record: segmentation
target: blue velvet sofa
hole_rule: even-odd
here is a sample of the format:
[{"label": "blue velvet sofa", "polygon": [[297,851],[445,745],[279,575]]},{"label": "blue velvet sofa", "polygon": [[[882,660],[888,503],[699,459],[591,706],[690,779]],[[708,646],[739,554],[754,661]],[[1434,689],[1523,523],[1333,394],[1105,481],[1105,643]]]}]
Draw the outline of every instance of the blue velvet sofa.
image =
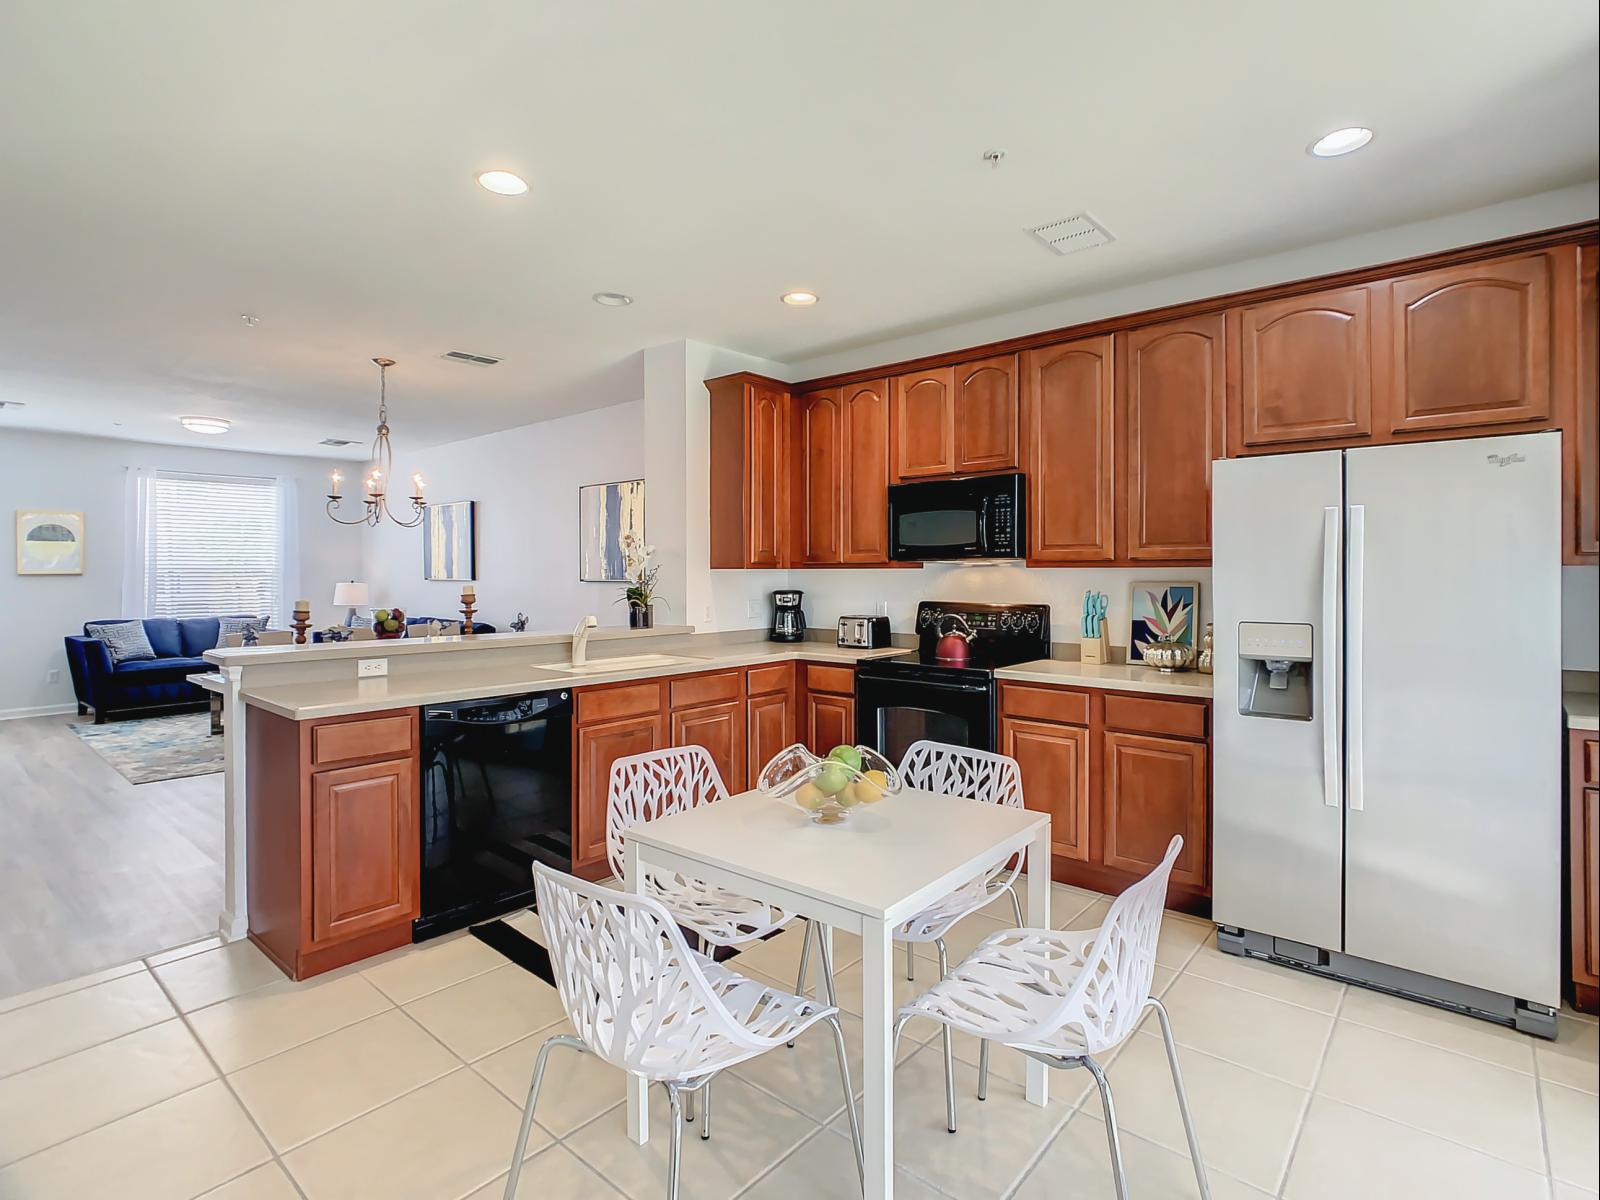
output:
[{"label": "blue velvet sofa", "polygon": [[[146,618],[141,621],[156,658],[114,664],[106,644],[98,639],[87,636],[67,636],[64,643],[80,716],[93,709],[97,725],[110,717],[148,711],[205,705],[209,694],[188,681],[190,676],[213,668],[200,656],[216,646],[219,636],[219,617],[193,617],[189,618]],[[117,618],[93,624],[121,623]]]}]

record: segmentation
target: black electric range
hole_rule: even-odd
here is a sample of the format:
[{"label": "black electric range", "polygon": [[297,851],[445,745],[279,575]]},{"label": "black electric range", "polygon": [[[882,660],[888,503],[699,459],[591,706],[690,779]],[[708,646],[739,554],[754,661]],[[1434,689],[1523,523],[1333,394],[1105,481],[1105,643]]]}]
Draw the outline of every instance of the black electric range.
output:
[{"label": "black electric range", "polygon": [[[856,670],[857,742],[872,746],[896,763],[915,740],[926,739],[991,751],[997,749],[995,669],[1050,656],[1050,611],[1047,605],[921,601],[915,622],[919,648],[905,654],[864,661]],[[937,650],[941,637],[953,631],[971,634],[966,661],[939,658]]]}]

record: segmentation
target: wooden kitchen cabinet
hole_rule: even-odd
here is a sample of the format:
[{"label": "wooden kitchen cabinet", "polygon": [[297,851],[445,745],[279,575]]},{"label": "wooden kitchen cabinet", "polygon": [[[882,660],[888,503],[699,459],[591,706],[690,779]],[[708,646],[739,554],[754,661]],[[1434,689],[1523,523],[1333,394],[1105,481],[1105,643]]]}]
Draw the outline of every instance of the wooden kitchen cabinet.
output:
[{"label": "wooden kitchen cabinet", "polygon": [[899,376],[891,381],[891,415],[894,451],[894,477],[898,482],[1017,469],[1019,462],[1018,356],[1010,354]]},{"label": "wooden kitchen cabinet", "polygon": [[417,709],[399,709],[298,722],[251,705],[242,713],[251,750],[246,763],[246,870],[250,939],[285,973],[300,980],[412,941],[412,921],[420,914],[420,813]]},{"label": "wooden kitchen cabinet", "polygon": [[669,715],[670,746],[698,745],[705,748],[711,756],[725,785],[732,794],[746,788],[746,703],[742,695],[736,699],[685,709],[674,708]]},{"label": "wooden kitchen cabinet", "polygon": [[1237,455],[1333,439],[1354,446],[1374,433],[1375,365],[1373,351],[1373,304],[1371,287],[1353,287],[1247,305],[1229,312],[1230,345],[1237,343],[1237,378],[1230,392],[1229,451]]},{"label": "wooden kitchen cabinet", "polygon": [[1028,560],[1034,564],[1112,562],[1116,557],[1114,520],[1115,424],[1113,338],[1107,335],[1027,351],[1021,358],[1022,426],[1028,476]]},{"label": "wooden kitchen cabinet", "polygon": [[887,514],[890,431],[887,381],[879,380],[809,393],[795,398],[794,471],[792,528],[795,542],[792,559],[798,566],[851,565],[883,565],[888,563]]},{"label": "wooden kitchen cabinet", "polygon": [[1209,792],[1208,750],[1204,744],[1148,735],[1106,731],[1103,735],[1104,836],[1103,859],[1106,866],[1141,877],[1160,864],[1173,833],[1182,834],[1185,843],[1172,871],[1172,883],[1208,888]]},{"label": "wooden kitchen cabinet", "polygon": [[816,754],[825,755],[838,745],[856,743],[855,728],[854,673],[851,668],[811,663],[803,667],[802,705],[804,744]]},{"label": "wooden kitchen cabinet", "polygon": [[1024,787],[1024,804],[1028,808],[1051,815],[1052,856],[1077,861],[1089,860],[1090,786],[1090,750],[1088,729],[1013,718],[1002,718],[1001,752],[1017,761],[1024,779],[1037,781],[1041,786]]},{"label": "wooden kitchen cabinet", "polygon": [[1568,926],[1570,933],[1570,971],[1575,1009],[1592,1014],[1600,1010],[1600,740],[1592,731],[1574,730],[1569,732],[1568,846],[1569,880]]},{"label": "wooden kitchen cabinet", "polygon": [[1396,434],[1462,429],[1545,420],[1553,413],[1552,253],[1541,253],[1454,266],[1398,278],[1390,284],[1389,347],[1389,429]]},{"label": "wooden kitchen cabinet", "polygon": [[797,565],[838,565],[842,556],[843,509],[847,478],[844,467],[843,413],[840,389],[829,389],[795,397],[797,431],[795,451],[796,472],[794,488],[795,509],[794,526],[797,544],[794,557]]},{"label": "wooden kitchen cabinet", "polygon": [[749,668],[747,678],[746,723],[747,748],[746,759],[747,768],[746,787],[753,787],[760,770],[779,752],[798,740],[795,696],[796,680],[796,665],[792,662]]},{"label": "wooden kitchen cabinet", "polygon": [[715,568],[779,568],[786,565],[789,528],[789,395],[787,384],[749,373],[741,373],[705,381],[710,397],[710,567]]},{"label": "wooden kitchen cabinet", "polygon": [[573,842],[574,850],[574,873],[590,878],[602,877],[610,873],[607,856],[606,827],[611,767],[616,759],[661,748],[668,744],[666,715],[658,711],[648,714],[576,727],[574,763],[576,768]]},{"label": "wooden kitchen cabinet", "polygon": [[898,482],[952,475],[956,469],[954,438],[955,411],[954,392],[955,367],[943,367],[894,378],[891,382],[891,415],[894,451],[894,478]]},{"label": "wooden kitchen cabinet", "polygon": [[1600,353],[1597,349],[1597,261],[1600,257],[1600,244],[1590,242],[1579,247],[1576,381],[1573,391],[1574,410],[1563,436],[1564,454],[1565,562],[1572,565],[1600,563],[1600,460],[1600,419],[1597,415],[1597,389],[1600,385]]},{"label": "wooden kitchen cabinet", "polygon": [[1117,336],[1119,412],[1118,431],[1122,462],[1117,491],[1121,533],[1119,557],[1135,563],[1154,561],[1202,563],[1210,559],[1210,461],[1219,450],[1225,379],[1224,319],[1221,313],[1138,328]]}]

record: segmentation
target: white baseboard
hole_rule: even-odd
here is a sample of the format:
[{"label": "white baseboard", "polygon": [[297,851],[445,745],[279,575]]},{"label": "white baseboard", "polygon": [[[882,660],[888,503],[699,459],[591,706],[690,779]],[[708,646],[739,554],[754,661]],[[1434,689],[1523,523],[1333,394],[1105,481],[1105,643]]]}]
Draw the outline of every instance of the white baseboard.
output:
[{"label": "white baseboard", "polygon": [[71,714],[76,714],[77,706],[75,702],[64,704],[6,709],[0,709],[0,720],[7,720]]}]

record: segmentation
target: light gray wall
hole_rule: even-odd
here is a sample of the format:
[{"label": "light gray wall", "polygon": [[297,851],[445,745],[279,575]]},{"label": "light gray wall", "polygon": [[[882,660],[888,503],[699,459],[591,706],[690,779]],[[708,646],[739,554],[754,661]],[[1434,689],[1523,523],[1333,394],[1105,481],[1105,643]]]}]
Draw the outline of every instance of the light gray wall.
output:
[{"label": "light gray wall", "polygon": [[[127,523],[125,481],[128,466],[225,474],[286,476],[296,481],[299,535],[298,592],[312,601],[314,623],[330,623],[336,615],[330,603],[334,581],[360,573],[364,548],[360,530],[335,527],[323,514],[327,475],[337,464],[328,461],[252,454],[206,448],[177,447],[74,435],[0,429],[0,517],[12,546],[11,562],[0,564],[0,624],[6,641],[0,657],[0,718],[69,705],[74,701],[61,638],[80,633],[84,621],[122,616],[122,577]],[[21,508],[54,508],[83,512],[85,525],[85,572],[80,576],[19,576],[14,567],[14,513]],[[345,476],[359,478],[358,468],[346,467]]]},{"label": "light gray wall", "polygon": [[1569,670],[1600,671],[1600,566],[1566,566],[1562,571],[1563,667]]}]

